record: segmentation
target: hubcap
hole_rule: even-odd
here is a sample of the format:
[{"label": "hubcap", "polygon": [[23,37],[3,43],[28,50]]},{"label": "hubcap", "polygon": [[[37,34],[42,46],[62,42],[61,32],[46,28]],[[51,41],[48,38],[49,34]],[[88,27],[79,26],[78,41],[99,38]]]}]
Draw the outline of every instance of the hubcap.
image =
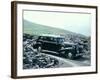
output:
[{"label": "hubcap", "polygon": [[70,53],[72,52],[68,53],[68,58],[72,58],[72,53]]},{"label": "hubcap", "polygon": [[42,51],[41,50],[41,47],[38,47],[38,52]]}]

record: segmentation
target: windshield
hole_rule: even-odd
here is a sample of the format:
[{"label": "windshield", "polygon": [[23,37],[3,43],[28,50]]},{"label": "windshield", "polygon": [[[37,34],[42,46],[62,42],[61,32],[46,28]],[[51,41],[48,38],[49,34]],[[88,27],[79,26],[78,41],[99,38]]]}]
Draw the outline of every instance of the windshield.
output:
[{"label": "windshield", "polygon": [[59,43],[63,43],[65,41],[64,38],[57,38],[57,42]]}]

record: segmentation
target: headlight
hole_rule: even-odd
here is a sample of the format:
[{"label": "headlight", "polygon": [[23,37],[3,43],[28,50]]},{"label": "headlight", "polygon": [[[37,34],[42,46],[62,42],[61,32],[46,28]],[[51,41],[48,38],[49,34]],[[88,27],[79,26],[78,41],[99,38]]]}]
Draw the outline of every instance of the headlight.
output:
[{"label": "headlight", "polygon": [[64,49],[63,45],[61,48],[62,49]]}]

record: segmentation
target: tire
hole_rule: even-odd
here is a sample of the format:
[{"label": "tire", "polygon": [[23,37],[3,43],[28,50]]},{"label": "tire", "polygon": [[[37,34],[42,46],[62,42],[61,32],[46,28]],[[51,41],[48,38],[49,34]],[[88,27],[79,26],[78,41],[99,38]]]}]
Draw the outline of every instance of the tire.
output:
[{"label": "tire", "polygon": [[42,47],[40,45],[37,49],[37,52],[40,53],[42,49]]},{"label": "tire", "polygon": [[70,59],[74,59],[74,54],[73,56],[72,52],[68,52],[67,54],[67,58]]}]

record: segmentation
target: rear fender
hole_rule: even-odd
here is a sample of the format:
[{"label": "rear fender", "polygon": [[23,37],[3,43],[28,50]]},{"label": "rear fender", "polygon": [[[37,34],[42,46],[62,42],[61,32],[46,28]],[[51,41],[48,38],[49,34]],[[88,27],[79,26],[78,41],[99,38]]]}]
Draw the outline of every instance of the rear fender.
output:
[{"label": "rear fender", "polygon": [[32,47],[37,48],[40,46],[41,46],[43,45],[39,42],[38,42]]}]

